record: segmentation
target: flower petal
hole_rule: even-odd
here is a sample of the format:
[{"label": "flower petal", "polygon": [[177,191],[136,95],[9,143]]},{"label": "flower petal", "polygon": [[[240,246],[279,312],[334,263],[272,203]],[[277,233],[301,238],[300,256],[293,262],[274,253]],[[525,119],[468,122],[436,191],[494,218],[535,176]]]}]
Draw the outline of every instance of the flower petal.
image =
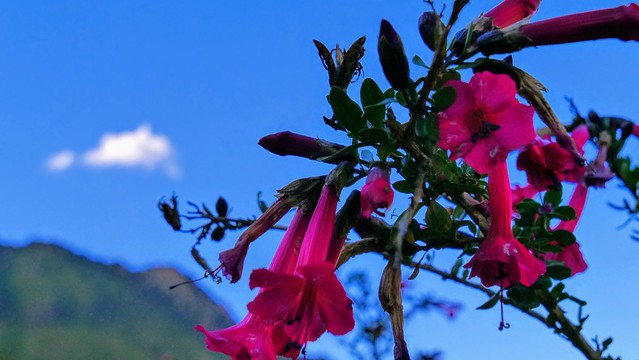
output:
[{"label": "flower petal", "polygon": [[487,113],[499,113],[514,105],[519,104],[515,97],[517,94],[516,84],[509,76],[502,74],[494,74],[488,71],[476,73],[470,80],[469,85],[473,90],[477,104]]}]

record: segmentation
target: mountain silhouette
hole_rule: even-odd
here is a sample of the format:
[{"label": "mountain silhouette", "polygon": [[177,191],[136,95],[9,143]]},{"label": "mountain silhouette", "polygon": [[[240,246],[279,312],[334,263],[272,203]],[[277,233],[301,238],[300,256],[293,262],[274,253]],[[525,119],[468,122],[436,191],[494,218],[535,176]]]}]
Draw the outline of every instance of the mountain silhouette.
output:
[{"label": "mountain silhouette", "polygon": [[193,330],[194,325],[201,324],[210,329],[223,328],[233,324],[225,308],[215,304],[198,286],[186,285],[169,291],[169,286],[189,279],[172,268],[157,268],[142,272],[131,272],[119,265],[106,265],[75,254],[59,246],[39,243],[19,248],[0,246],[0,360],[145,359],[227,359],[228,357],[210,352],[205,348],[203,335]]}]

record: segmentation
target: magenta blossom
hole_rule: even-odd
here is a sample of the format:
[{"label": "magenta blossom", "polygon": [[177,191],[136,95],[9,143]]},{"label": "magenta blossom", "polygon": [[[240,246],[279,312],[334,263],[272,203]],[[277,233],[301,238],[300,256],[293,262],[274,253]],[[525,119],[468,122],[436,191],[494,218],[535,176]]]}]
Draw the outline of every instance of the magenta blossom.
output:
[{"label": "magenta blossom", "polygon": [[249,284],[251,288],[262,287],[260,293],[248,306],[249,312],[260,317],[283,322],[285,333],[292,338],[296,345],[300,347],[310,341],[316,341],[326,330],[336,335],[344,335],[354,328],[352,302],[334,273],[336,258],[332,257],[331,262],[327,261],[332,240],[343,241],[332,237],[333,227],[339,192],[336,186],[327,181],[312,217],[301,247],[299,257],[293,274],[284,274],[262,269],[255,270],[251,275]]},{"label": "magenta blossom", "polygon": [[469,262],[463,266],[471,269],[470,277],[477,276],[481,279],[482,284],[487,287],[497,285],[503,288],[519,283],[525,286],[531,286],[546,270],[545,262],[535,257],[525,246],[515,239],[511,228],[512,216],[510,182],[508,176],[508,168],[504,160],[490,170],[488,180],[489,205],[491,220],[488,233],[475,254]]},{"label": "magenta blossom", "polygon": [[447,82],[445,86],[453,87],[456,91],[456,98],[453,104],[445,110],[437,114],[439,122],[440,138],[437,145],[444,149],[451,150],[452,159],[462,158],[479,173],[488,173],[490,169],[505,160],[509,152],[526,145],[534,140],[535,132],[532,122],[534,111],[532,107],[522,104],[516,99],[517,89],[514,81],[506,75],[487,72],[478,72],[472,77],[469,83],[456,80]]},{"label": "magenta blossom", "polygon": [[633,128],[633,135],[637,137],[639,137],[639,125],[637,125],[635,124]]},{"label": "magenta blossom", "polygon": [[517,204],[521,202],[522,200],[527,199],[531,199],[539,193],[533,185],[529,184],[523,187],[517,185],[511,190],[512,202],[512,206],[514,210]]},{"label": "magenta blossom", "polygon": [[531,16],[536,12],[541,0],[504,0],[494,8],[485,13],[485,16],[492,18],[493,25],[499,28],[504,28]]},{"label": "magenta blossom", "polygon": [[380,208],[387,210],[393,202],[394,192],[391,186],[389,174],[387,170],[379,166],[373,166],[370,170],[365,184],[362,189],[360,197],[361,209],[361,216],[364,218],[369,218],[374,211],[377,215],[385,216],[385,211],[383,212],[379,211]]},{"label": "magenta blossom", "polygon": [[559,184],[563,173],[566,168],[569,161],[574,161],[569,151],[564,149],[557,142],[545,142],[541,139],[537,139],[518,154],[517,162],[517,169],[526,171],[528,181],[536,190],[541,191],[546,190]]},{"label": "magenta blossom", "polygon": [[[209,350],[226,354],[237,360],[244,359],[275,360],[278,355],[294,358],[298,357],[300,349],[296,344],[283,330],[283,323],[279,322],[268,321],[264,318],[250,313],[240,323],[227,329],[208,331],[200,324],[194,328],[206,335],[206,343]],[[281,242],[269,268],[272,272],[280,274],[288,274],[293,273],[303,238],[308,227],[311,216],[302,209],[298,210]]]},{"label": "magenta blossom", "polygon": [[568,15],[522,25],[521,27],[510,28],[503,30],[494,30],[486,33],[479,37],[478,44],[481,51],[484,55],[515,52],[525,47],[569,43],[610,38],[615,38],[625,41],[639,41],[639,6],[634,3],[630,5]]},{"label": "magenta blossom", "polygon": [[[576,242],[567,246],[560,253],[546,253],[544,258],[550,260],[563,261],[565,265],[571,269],[573,275],[583,272],[587,269],[587,264],[584,259],[580,249],[580,245]],[[589,188],[582,183],[578,183],[569,202],[569,206],[575,210],[576,218],[572,220],[561,221],[555,230],[564,230],[574,232],[574,231],[583,211],[585,205],[588,189]],[[558,244],[555,242],[551,242],[551,243]]]},{"label": "magenta blossom", "polygon": [[219,254],[219,258],[222,270],[224,275],[229,278],[231,283],[239,281],[243,271],[244,261],[248,251],[250,244],[271,228],[292,208],[287,198],[283,195],[274,203],[254,222],[242,233],[233,248],[224,251]]}]

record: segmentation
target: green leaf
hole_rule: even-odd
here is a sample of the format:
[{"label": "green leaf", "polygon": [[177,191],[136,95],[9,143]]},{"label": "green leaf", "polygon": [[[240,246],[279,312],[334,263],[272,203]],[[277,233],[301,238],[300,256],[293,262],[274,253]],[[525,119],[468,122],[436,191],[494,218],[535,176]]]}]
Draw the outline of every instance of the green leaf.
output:
[{"label": "green leaf", "polygon": [[538,278],[538,279],[531,287],[531,288],[538,289],[548,289],[552,286],[552,282],[550,278],[547,276],[543,275]]},{"label": "green leaf", "polygon": [[320,157],[317,159],[318,161],[327,162],[341,157],[352,151],[361,147],[368,146],[368,144],[364,143],[358,143],[343,148],[335,153],[329,156],[324,157]]},{"label": "green leaf", "polygon": [[449,107],[454,103],[456,97],[456,93],[455,89],[451,86],[445,86],[435,92],[432,97],[432,103],[433,109],[435,112],[444,110]]},{"label": "green leaf", "polygon": [[412,61],[414,64],[425,68],[428,69],[430,68],[419,56],[415,55],[412,59]]},{"label": "green leaf", "polygon": [[415,133],[418,137],[423,138],[427,138],[432,139],[433,144],[438,140],[439,136],[439,128],[437,124],[436,116],[433,114],[428,114],[428,115],[417,118],[415,125]]},{"label": "green leaf", "polygon": [[363,129],[359,132],[359,136],[362,141],[367,144],[384,144],[388,143],[388,134],[384,130],[376,128],[367,128]]},{"label": "green leaf", "polygon": [[364,109],[364,118],[369,121],[374,128],[383,128],[385,115],[385,106],[382,102],[386,101],[384,94],[374,80],[368,78],[363,81],[360,91],[361,102]]},{"label": "green leaf", "polygon": [[260,190],[257,194],[257,198],[258,206],[262,213],[263,213],[268,209],[268,205],[261,199],[262,193]]},{"label": "green leaf", "polygon": [[398,103],[402,106],[405,107],[407,107],[407,102],[402,92],[398,92],[395,94],[395,98]]},{"label": "green leaf", "polygon": [[336,121],[342,125],[352,133],[356,134],[365,126],[365,120],[363,117],[363,112],[357,103],[350,99],[344,90],[336,87],[332,87],[329,96],[329,102],[333,110]]},{"label": "green leaf", "polygon": [[384,96],[386,99],[393,100],[395,99],[395,90],[391,88],[389,88],[384,92]]},{"label": "green leaf", "polygon": [[413,184],[409,182],[404,180],[400,180],[392,184],[392,185],[395,190],[396,191],[401,193],[412,194],[414,189]]},{"label": "green leaf", "polygon": [[428,227],[436,231],[440,232],[444,232],[448,231],[451,227],[451,218],[449,212],[441,205],[437,201],[432,200],[426,212],[426,222]]},{"label": "green leaf", "polygon": [[386,160],[390,154],[397,150],[396,146],[392,144],[386,144],[388,145],[383,145],[378,147],[377,150],[377,155],[380,159],[382,161],[386,161]]},{"label": "green leaf", "polygon": [[569,231],[560,229],[561,230],[556,230],[551,232],[549,236],[552,239],[558,242],[560,245],[565,246],[573,244],[577,241],[573,233]]},{"label": "green leaf", "polygon": [[458,276],[459,268],[460,270],[462,263],[463,265],[463,261],[460,257],[453,266],[451,270],[451,274],[457,277]]},{"label": "green leaf", "polygon": [[491,308],[495,306],[499,300],[500,298],[500,294],[501,293],[497,292],[486,302],[478,307],[477,306],[477,310],[486,310]]},{"label": "green leaf", "polygon": [[538,307],[541,304],[534,290],[520,285],[516,285],[507,291],[507,295],[510,301],[514,304],[526,309],[530,309]]},{"label": "green leaf", "polygon": [[562,196],[562,192],[560,187],[559,189],[551,189],[546,192],[544,196],[544,204],[549,204],[549,203],[553,205],[553,207],[558,207],[561,201]]},{"label": "green leaf", "polygon": [[568,206],[560,206],[556,208],[555,208],[553,212],[556,217],[562,220],[571,220],[576,218],[576,213],[574,209],[572,207]]},{"label": "green leaf", "polygon": [[562,262],[557,262],[553,261],[548,263],[546,270],[546,275],[556,280],[563,280],[569,278],[572,274],[571,269],[563,265]]}]

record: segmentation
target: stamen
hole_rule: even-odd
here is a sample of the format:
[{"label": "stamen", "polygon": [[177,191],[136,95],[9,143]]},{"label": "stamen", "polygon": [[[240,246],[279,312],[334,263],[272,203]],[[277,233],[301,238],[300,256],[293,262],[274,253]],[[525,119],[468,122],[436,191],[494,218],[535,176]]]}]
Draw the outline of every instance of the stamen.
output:
[{"label": "stamen", "polygon": [[503,293],[504,289],[503,287],[503,283],[500,282],[499,298],[500,304],[500,311],[501,319],[498,330],[501,331],[505,328],[506,329],[510,328],[510,324],[504,322],[504,304]]}]

